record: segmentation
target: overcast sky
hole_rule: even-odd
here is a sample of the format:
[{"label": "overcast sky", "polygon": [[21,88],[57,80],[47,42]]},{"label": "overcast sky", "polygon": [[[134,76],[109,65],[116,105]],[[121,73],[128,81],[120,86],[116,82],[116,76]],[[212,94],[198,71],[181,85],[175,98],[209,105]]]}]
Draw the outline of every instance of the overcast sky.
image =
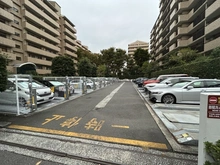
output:
[{"label": "overcast sky", "polygon": [[107,49],[111,47],[119,48],[123,49],[127,51],[128,45],[129,44],[138,40],[146,42],[150,42],[150,33],[157,18],[159,14],[159,0],[55,0],[61,8],[61,12],[63,16],[64,15],[74,24],[77,31],[77,39],[81,41],[83,45],[88,46],[90,50],[94,53],[100,53],[100,50]]}]

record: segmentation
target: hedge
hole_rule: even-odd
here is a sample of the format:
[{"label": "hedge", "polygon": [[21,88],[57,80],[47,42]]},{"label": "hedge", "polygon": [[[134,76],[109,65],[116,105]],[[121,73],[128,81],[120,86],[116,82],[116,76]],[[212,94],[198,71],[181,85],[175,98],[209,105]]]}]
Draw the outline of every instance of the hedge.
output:
[{"label": "hedge", "polygon": [[183,74],[181,73],[187,74],[190,76],[202,78],[215,78],[219,79],[220,77],[220,58],[217,58],[213,59],[207,59],[206,61],[196,62],[192,62],[192,63],[179,66],[168,69],[158,71],[154,72],[151,73],[152,77],[158,77],[159,75],[168,74]]},{"label": "hedge", "polygon": [[2,55],[0,55],[0,92],[2,92],[6,90],[7,80],[7,66],[6,68],[7,64],[7,60],[6,57],[5,57]]}]

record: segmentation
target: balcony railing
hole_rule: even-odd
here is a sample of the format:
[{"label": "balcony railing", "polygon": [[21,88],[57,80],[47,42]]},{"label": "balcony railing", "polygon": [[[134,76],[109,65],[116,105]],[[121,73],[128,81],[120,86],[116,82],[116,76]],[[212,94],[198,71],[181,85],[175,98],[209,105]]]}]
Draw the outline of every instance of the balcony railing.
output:
[{"label": "balcony railing", "polygon": [[1,8],[0,9],[0,16],[7,20],[12,21],[14,20],[14,16],[12,14],[5,10]]},{"label": "balcony railing", "polygon": [[4,33],[13,34],[15,33],[14,28],[8,25],[1,22],[0,23],[0,30],[6,32]]},{"label": "balcony railing", "polygon": [[0,4],[4,4],[2,5],[9,7],[7,8],[12,8],[13,6],[13,2],[10,0],[0,0]]},{"label": "balcony railing", "polygon": [[209,24],[205,27],[205,34],[209,34],[211,32],[220,28],[219,26],[220,24],[220,18],[218,18],[218,19]]},{"label": "balcony railing", "polygon": [[15,42],[11,39],[5,38],[0,36],[0,45],[3,45],[9,47],[15,47]]},{"label": "balcony railing", "polygon": [[206,9],[206,17],[210,16],[211,14],[218,10],[220,10],[220,8],[219,1],[217,0],[215,2]]}]

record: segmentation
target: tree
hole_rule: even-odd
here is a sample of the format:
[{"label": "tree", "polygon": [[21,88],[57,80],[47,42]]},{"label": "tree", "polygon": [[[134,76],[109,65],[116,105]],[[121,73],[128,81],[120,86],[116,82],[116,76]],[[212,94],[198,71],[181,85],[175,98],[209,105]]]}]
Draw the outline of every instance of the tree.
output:
[{"label": "tree", "polygon": [[93,74],[94,70],[93,72],[94,68],[94,65],[91,64],[90,60],[86,57],[83,58],[82,57],[78,64],[78,72],[79,76],[81,76],[92,77],[94,73]]},{"label": "tree", "polygon": [[99,65],[97,69],[97,76],[101,77],[105,77],[106,73],[106,69],[107,71],[106,66],[107,65]]},{"label": "tree", "polygon": [[106,77],[111,76],[112,76],[116,77],[121,76],[122,71],[124,67],[124,65],[126,61],[126,51],[121,49],[116,49],[113,47],[112,47],[108,49],[101,50],[101,60],[104,65],[105,63],[106,69]]},{"label": "tree", "polygon": [[53,57],[51,68],[52,75],[57,76],[75,76],[76,69],[75,68],[73,60],[70,57],[66,56],[58,56],[54,58]]},{"label": "tree", "polygon": [[210,52],[210,56],[215,58],[220,57],[220,47],[216,47],[218,48],[213,49],[211,53]]},{"label": "tree", "polygon": [[134,56],[135,63],[140,67],[142,67],[142,66],[145,61],[149,61],[150,57],[149,52],[148,54],[148,50],[143,50],[145,49],[138,48],[135,52],[133,56]]},{"label": "tree", "polygon": [[0,54],[0,92],[2,92],[6,90],[7,80],[7,58],[4,56]]},{"label": "tree", "polygon": [[80,49],[78,49],[76,53],[78,58],[78,61],[82,60],[81,59],[86,57],[87,58],[88,58],[93,65],[97,66],[101,64],[100,58],[100,54],[96,53],[92,53],[86,50]]}]

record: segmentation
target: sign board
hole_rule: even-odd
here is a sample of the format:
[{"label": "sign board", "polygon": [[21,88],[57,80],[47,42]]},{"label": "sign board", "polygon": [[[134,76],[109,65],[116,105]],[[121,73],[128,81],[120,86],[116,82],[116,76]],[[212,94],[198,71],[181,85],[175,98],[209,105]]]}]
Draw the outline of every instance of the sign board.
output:
[{"label": "sign board", "polygon": [[213,160],[211,156],[206,152],[205,146],[205,142],[212,142],[214,145],[220,138],[220,133],[219,129],[220,121],[220,93],[216,93],[212,92],[211,93],[205,92],[200,94],[200,114],[199,133],[199,138],[198,143],[199,141],[198,152],[198,165],[202,165],[205,164],[206,161],[208,161],[212,162]]},{"label": "sign board", "polygon": [[209,95],[208,97],[208,101],[207,114],[207,118],[213,118],[220,119],[220,96]]}]

